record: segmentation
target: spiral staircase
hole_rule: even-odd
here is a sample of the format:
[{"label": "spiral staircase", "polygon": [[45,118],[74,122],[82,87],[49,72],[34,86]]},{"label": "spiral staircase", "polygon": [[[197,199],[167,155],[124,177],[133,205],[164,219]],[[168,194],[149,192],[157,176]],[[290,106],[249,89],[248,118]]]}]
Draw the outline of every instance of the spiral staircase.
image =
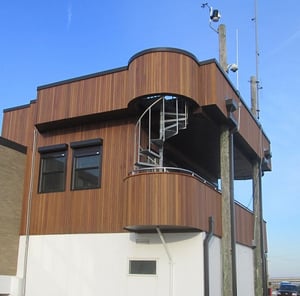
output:
[{"label": "spiral staircase", "polygon": [[164,167],[164,144],[166,140],[177,135],[181,129],[187,129],[188,119],[188,108],[187,101],[184,99],[176,96],[158,95],[156,96],[150,96],[146,98],[149,105],[139,118],[136,124],[135,141],[135,146],[136,150],[135,155],[135,169],[150,167]]}]

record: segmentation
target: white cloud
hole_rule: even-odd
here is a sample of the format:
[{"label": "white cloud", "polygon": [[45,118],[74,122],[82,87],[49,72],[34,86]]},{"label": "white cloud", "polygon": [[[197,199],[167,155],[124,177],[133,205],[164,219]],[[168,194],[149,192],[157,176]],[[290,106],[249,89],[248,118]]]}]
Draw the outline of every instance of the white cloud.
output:
[{"label": "white cloud", "polygon": [[73,3],[69,2],[67,12],[67,29],[69,30],[71,25],[72,19],[72,4]]},{"label": "white cloud", "polygon": [[287,38],[284,40],[276,47],[271,51],[271,54],[276,54],[284,50],[293,44],[293,42],[297,41],[300,37],[300,29],[299,29],[296,31]]}]

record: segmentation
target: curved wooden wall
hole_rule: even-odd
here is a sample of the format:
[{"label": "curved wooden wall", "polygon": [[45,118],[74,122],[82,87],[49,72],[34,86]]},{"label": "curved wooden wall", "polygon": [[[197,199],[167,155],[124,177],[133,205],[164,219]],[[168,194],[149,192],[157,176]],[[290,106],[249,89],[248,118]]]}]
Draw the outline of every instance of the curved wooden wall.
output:
[{"label": "curved wooden wall", "polygon": [[[220,237],[222,236],[222,229],[221,208],[222,198],[221,193],[208,186],[192,176],[181,173],[169,173],[142,173],[130,176],[125,179],[125,194],[124,198],[125,214],[124,226],[130,229],[144,230],[153,229],[157,226],[171,226],[179,231],[184,227],[201,231],[209,231],[208,217],[213,216],[215,224],[214,234]],[[238,204],[235,204],[236,231],[236,238],[237,242],[248,246],[252,246],[253,234],[253,214]]]},{"label": "curved wooden wall", "polygon": [[142,174],[133,175],[125,179],[125,194],[126,216],[125,226],[152,225],[170,225],[174,226],[195,228],[204,231],[208,231],[208,217],[213,216],[216,222],[215,233],[221,237],[221,194],[202,183],[194,177],[188,175],[177,173],[140,173]]},{"label": "curved wooden wall", "polygon": [[184,53],[165,51],[152,51],[138,56],[130,62],[128,69],[128,79],[129,87],[128,98],[130,99],[155,93],[161,93],[178,94],[192,98],[199,98],[199,82],[198,75],[199,64],[192,58]]}]

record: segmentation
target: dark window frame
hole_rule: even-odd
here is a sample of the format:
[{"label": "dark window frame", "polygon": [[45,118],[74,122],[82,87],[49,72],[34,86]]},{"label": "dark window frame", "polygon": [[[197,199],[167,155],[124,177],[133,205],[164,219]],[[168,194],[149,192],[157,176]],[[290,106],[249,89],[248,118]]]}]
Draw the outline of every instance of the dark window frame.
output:
[{"label": "dark window frame", "polygon": [[[54,145],[42,147],[37,148],[40,155],[39,179],[38,188],[38,193],[46,193],[61,192],[65,191],[66,185],[66,180],[67,158],[67,154],[68,144],[61,144],[57,145]],[[57,161],[58,159],[62,159],[62,163],[60,164],[61,168],[54,163],[55,159]],[[57,177],[61,181],[57,183]],[[49,162],[53,159],[53,163]],[[56,185],[52,186],[56,183]]]},{"label": "dark window frame", "polygon": [[[93,139],[89,140],[81,141],[71,143],[70,146],[73,149],[72,164],[71,191],[79,190],[83,190],[96,189],[101,188],[102,162],[102,149],[103,143],[102,139]],[[96,162],[91,165],[90,162],[92,158],[96,158]]]}]

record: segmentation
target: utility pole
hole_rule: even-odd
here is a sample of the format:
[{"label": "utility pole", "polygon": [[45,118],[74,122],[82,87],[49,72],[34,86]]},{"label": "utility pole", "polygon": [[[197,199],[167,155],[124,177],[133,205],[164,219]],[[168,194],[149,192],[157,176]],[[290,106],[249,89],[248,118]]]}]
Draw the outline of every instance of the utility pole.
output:
[{"label": "utility pole", "polygon": [[251,98],[251,112],[253,116],[257,119],[258,118],[258,114],[257,97],[257,80],[255,76],[251,76],[250,80]]},{"label": "utility pole", "polygon": [[[222,191],[222,251],[223,273],[223,296],[237,296],[236,270],[236,246],[235,223],[234,183],[234,151],[233,132],[229,127],[224,125],[221,129],[220,144],[221,175]],[[219,62],[224,72],[228,72],[226,37],[226,28],[224,24],[218,26],[219,44]]]},{"label": "utility pole", "polygon": [[[224,125],[221,129],[220,142],[221,179],[222,187],[222,253],[223,275],[223,296],[237,296],[236,270],[236,246],[235,223],[234,183],[234,147],[232,130],[228,126]],[[224,24],[218,26],[219,44],[219,62],[224,72],[228,72],[226,37],[226,28]]]},{"label": "utility pole", "polygon": [[220,24],[218,28],[219,42],[219,60],[221,67],[225,73],[226,71],[227,73],[227,66],[228,68],[227,60],[227,56],[226,37],[226,28],[224,24]]},{"label": "utility pole", "polygon": [[253,209],[254,213],[254,265],[255,271],[254,275],[255,283],[255,296],[264,296],[263,289],[263,278],[264,280],[263,271],[263,260],[262,255],[264,251],[263,248],[263,244],[262,240],[263,236],[262,229],[263,228],[261,216],[262,209],[261,208],[261,177],[260,160],[255,160],[253,167],[253,195],[254,203],[253,201],[254,207]]},{"label": "utility pole", "polygon": [[235,235],[235,223],[233,187],[234,170],[233,161],[233,134],[228,125],[224,125],[221,127],[220,140],[220,161],[221,173],[222,195],[222,262],[223,284],[223,296],[233,296],[237,295],[236,276],[236,266]]},{"label": "utility pole", "polygon": [[[262,205],[262,176],[261,159],[255,159],[252,165],[253,175],[252,179],[253,189],[253,198],[254,230],[254,263],[255,271],[254,275],[255,283],[255,296],[267,296],[267,284],[266,263],[264,245],[264,227]],[[250,80],[251,96],[251,111],[253,116],[258,120],[257,92],[258,92],[257,84],[257,80],[255,76],[251,76]]]},{"label": "utility pole", "polygon": [[[236,246],[235,223],[235,213],[234,190],[234,153],[233,130],[229,125],[225,124],[221,126],[220,137],[220,170],[222,189],[222,238],[221,242],[222,262],[223,294],[223,296],[237,296],[236,262]],[[208,3],[203,3],[201,8],[208,7],[210,12],[210,19],[209,24],[211,29],[217,33],[219,38],[219,62],[221,67],[224,72],[228,73],[229,67],[227,63],[226,31],[225,25],[223,24],[219,25],[217,30],[212,27],[211,22],[218,22],[221,16],[218,10],[208,6]],[[235,65],[235,69],[231,71],[237,71],[237,65]],[[236,110],[227,110],[229,112]]]}]

